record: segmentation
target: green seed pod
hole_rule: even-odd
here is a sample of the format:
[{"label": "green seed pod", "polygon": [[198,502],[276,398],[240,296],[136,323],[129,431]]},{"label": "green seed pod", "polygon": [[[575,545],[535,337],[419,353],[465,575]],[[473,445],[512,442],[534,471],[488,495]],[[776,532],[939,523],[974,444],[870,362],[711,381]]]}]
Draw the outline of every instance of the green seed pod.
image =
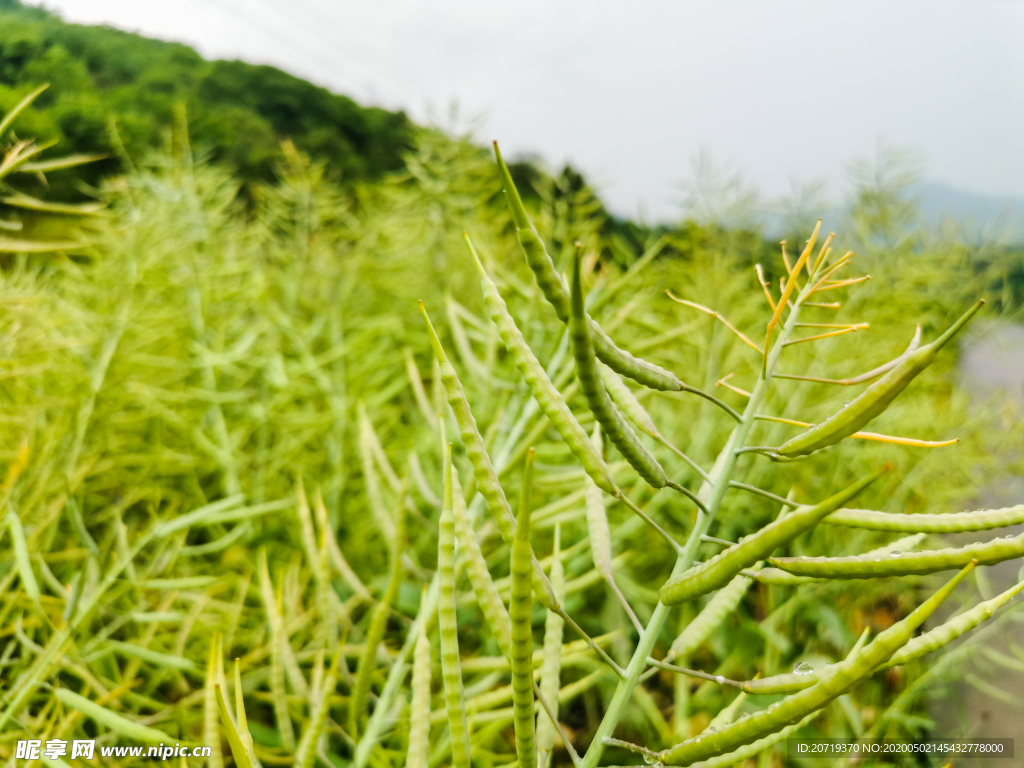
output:
[{"label": "green seed pod", "polygon": [[441,645],[442,674],[453,757],[452,764],[458,768],[470,768],[470,754],[468,730],[465,713],[463,685],[459,652],[456,610],[454,565],[455,553],[455,531],[453,513],[453,496],[451,450],[450,444],[447,453],[442,511],[439,523],[438,576],[439,582],[438,621]]},{"label": "green seed pod", "polygon": [[412,699],[410,717],[410,729],[406,768],[427,768],[428,763],[427,759],[429,744],[431,677],[431,661],[430,644],[425,632],[421,632],[415,645],[412,685]]},{"label": "green seed pod", "polygon": [[616,373],[603,364],[599,364],[598,369],[606,390],[617,408],[640,430],[653,439],[660,440],[662,436],[648,413],[639,402],[636,397]]},{"label": "green seed pod", "polygon": [[478,541],[470,521],[457,471],[453,465],[451,474],[453,489],[453,515],[457,536],[468,562],[467,570],[474,593],[486,620],[505,658],[510,658],[511,650],[511,624],[509,615],[503,603],[489,571]]},{"label": "green seed pod", "polygon": [[468,235],[463,235],[479,272],[484,299],[491,313],[491,317],[507,349],[542,410],[589,475],[600,488],[611,495],[617,494],[618,490],[611,475],[600,454],[588,439],[585,432],[567,406],[560,392],[552,383],[546,371],[533,354],[518,328],[496,286],[487,273]]},{"label": "green seed pod", "polygon": [[788,557],[771,559],[772,565],[792,574],[822,578],[856,579],[925,574],[962,567],[973,560],[982,565],[988,565],[1021,557],[1024,553],[1024,533],[1015,537],[1005,538],[971,544],[961,548],[952,548],[912,553],[892,553],[883,556],[821,557]]},{"label": "green seed pod", "polygon": [[991,600],[985,601],[936,628],[911,640],[894,654],[886,663],[886,667],[901,665],[941,648],[988,619],[1001,607],[1005,605],[1024,589],[1024,580]]},{"label": "green seed pod", "polygon": [[[601,575],[607,577],[612,574],[612,553],[609,527],[602,494],[600,489],[587,476],[584,480],[584,494],[586,518],[592,557],[595,566]],[[596,450],[600,452],[602,443],[600,425],[596,425],[591,440]]]},{"label": "green seed pod", "polygon": [[717,589],[725,585],[744,569],[765,558],[774,550],[814,527],[826,516],[860,493],[879,477],[891,470],[891,464],[886,466],[813,507],[802,507],[768,525],[739,543],[725,550],[703,564],[693,567],[666,582],[660,590],[661,601],[667,605],[676,605]]},{"label": "green seed pod", "polygon": [[604,431],[629,463],[648,484],[655,488],[663,488],[669,482],[664,470],[618,413],[608,396],[601,381],[593,346],[586,322],[580,271],[580,254],[578,249],[573,253],[572,272],[571,314],[569,325],[570,339],[576,364],[577,378],[591,410]]},{"label": "green seed pod", "polygon": [[[516,522],[487,451],[461,384],[454,369],[448,360],[430,321],[422,302],[420,306],[440,369],[440,377],[460,430],[460,434],[473,469],[478,491],[483,495],[504,541],[510,546],[515,538]],[[534,557],[534,580],[538,598],[547,609],[556,611],[559,607],[546,575]]]},{"label": "green seed pod", "polygon": [[[798,576],[788,573],[777,568],[765,568],[754,574],[745,570],[744,573],[763,583],[781,586],[796,586],[813,583],[824,583],[828,580],[802,576]],[[905,537],[884,546],[868,552],[864,556],[884,556],[896,552],[909,552],[916,548],[925,537],[924,533],[920,533]]]},{"label": "green seed pod", "polygon": [[815,719],[824,710],[815,710],[798,722],[788,726],[783,729],[726,754],[703,761],[691,764],[690,768],[730,768],[743,763],[748,759],[759,754],[792,735]]},{"label": "green seed pod", "polygon": [[536,754],[534,724],[533,663],[532,636],[532,610],[530,524],[533,464],[533,449],[527,452],[516,534],[511,550],[511,589],[509,611],[512,628],[512,641],[511,670],[516,750],[520,768],[536,768]]},{"label": "green seed pod", "polygon": [[928,618],[975,566],[972,562],[907,617],[883,632],[873,642],[843,661],[831,666],[827,675],[823,675],[815,685],[792,695],[768,708],[715,733],[688,740],[660,753],[661,763],[685,765],[729,752],[798,721],[848,690],[871,673],[911,639],[915,630]]},{"label": "green seed pod", "polygon": [[834,444],[858,431],[885,410],[913,379],[932,363],[938,352],[968,321],[980,308],[984,302],[979,301],[937,339],[930,344],[919,348],[905,357],[898,365],[869,387],[841,411],[783,444],[775,452],[782,456],[789,457],[806,455],[820,449]]},{"label": "green seed pod", "polygon": [[[552,708],[554,716],[558,716],[558,696],[560,688],[560,678],[564,621],[558,614],[548,611],[546,616],[540,688],[544,698]],[[538,714],[536,735],[538,752],[538,768],[547,768],[557,737],[557,732],[547,713],[543,711]],[[560,524],[555,525],[553,556],[550,571],[550,582],[560,602],[564,602],[565,596],[564,574],[560,556]]]},{"label": "green seed pod", "polygon": [[1024,505],[1018,505],[1013,507],[990,510],[943,514],[895,514],[869,510],[841,509],[824,519],[826,524],[875,530],[902,532],[939,533],[953,533],[986,530],[1024,523]]},{"label": "green seed pod", "polygon": [[[810,687],[830,673],[834,665],[829,665],[817,670],[810,670],[777,675],[746,681],[741,684],[743,692],[755,695],[767,695],[791,693]],[[851,658],[859,653],[866,643],[869,635],[870,630],[866,628],[846,658]]]},{"label": "green seed pod", "polygon": [[[524,254],[542,292],[562,322],[568,323],[570,315],[570,297],[539,235],[529,222],[523,205],[495,141],[494,148],[502,178],[504,191]],[[658,366],[638,358],[617,347],[592,318],[587,316],[586,320],[591,332],[596,353],[603,362],[618,373],[650,388],[665,391],[680,391],[684,389],[683,383],[671,373]]]}]

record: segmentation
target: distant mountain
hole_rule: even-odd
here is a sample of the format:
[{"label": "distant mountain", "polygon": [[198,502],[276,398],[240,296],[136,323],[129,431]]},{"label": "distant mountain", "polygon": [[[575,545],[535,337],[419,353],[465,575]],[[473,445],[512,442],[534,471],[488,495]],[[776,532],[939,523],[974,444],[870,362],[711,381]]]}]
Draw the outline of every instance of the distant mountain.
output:
[{"label": "distant mountain", "polygon": [[1024,242],[1024,198],[1003,196],[991,196],[966,191],[941,182],[930,181],[915,185],[911,192],[921,212],[931,225],[940,225],[947,220],[953,220],[969,234],[991,240],[1002,240],[1014,243]]},{"label": "distant mountain", "polygon": [[[918,223],[933,232],[953,226],[968,241],[995,243],[1016,246],[1024,245],[1024,197],[986,195],[967,191],[939,181],[926,181],[914,184],[899,193],[901,198],[914,203],[920,216]],[[771,238],[788,235],[787,223],[792,217],[769,205],[759,213],[758,219],[765,233]],[[803,219],[823,216],[827,227],[842,227],[846,217],[846,205],[831,204],[826,206],[818,205],[803,212]]]}]

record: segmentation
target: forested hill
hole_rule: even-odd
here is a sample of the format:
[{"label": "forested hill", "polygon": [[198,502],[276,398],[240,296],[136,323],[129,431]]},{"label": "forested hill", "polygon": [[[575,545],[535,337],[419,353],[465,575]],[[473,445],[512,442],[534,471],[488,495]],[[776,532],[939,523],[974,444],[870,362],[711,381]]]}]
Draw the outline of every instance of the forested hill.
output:
[{"label": "forested hill", "polygon": [[[52,85],[35,103],[35,108],[19,119],[20,132],[39,139],[58,141],[61,153],[83,152],[112,154],[111,118],[130,156],[137,156],[159,143],[173,120],[176,104],[185,104],[194,140],[210,149],[215,159],[233,166],[245,180],[269,178],[283,138],[291,138],[300,150],[327,161],[331,170],[347,181],[370,178],[402,166],[402,153],[410,146],[412,125],[404,113],[367,107],[270,66],[257,66],[238,61],[207,61],[187,45],[158,41],[107,27],[72,24],[45,10],[24,6],[16,0],[0,0],[0,115],[42,82]],[[117,161],[110,160],[91,169],[97,175],[111,171]]]}]

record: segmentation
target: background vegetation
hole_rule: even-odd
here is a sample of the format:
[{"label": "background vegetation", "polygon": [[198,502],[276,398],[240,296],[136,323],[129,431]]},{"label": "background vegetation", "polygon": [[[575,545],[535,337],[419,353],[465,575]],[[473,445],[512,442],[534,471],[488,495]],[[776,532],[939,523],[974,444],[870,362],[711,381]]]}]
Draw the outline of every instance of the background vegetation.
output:
[{"label": "background vegetation", "polygon": [[110,154],[112,159],[85,171],[84,179],[93,181],[117,168],[118,140],[132,155],[160,145],[177,103],[185,104],[201,143],[216,160],[234,169],[241,180],[271,179],[274,163],[280,160],[280,139],[288,137],[302,150],[329,161],[332,175],[346,181],[373,178],[402,167],[402,154],[411,147],[412,126],[404,114],[366,107],[270,66],[257,66],[238,61],[206,61],[187,45],[157,41],[107,27],[70,24],[41,9],[23,6],[18,0],[0,1],[0,111],[5,112],[43,81],[53,86],[38,102],[38,109],[20,125],[23,132],[44,141],[58,141],[68,152]]},{"label": "background vegetation", "polygon": [[[403,117],[362,108],[264,67],[204,62],[182,46],[133,43],[132,35],[72,25],[8,4],[0,30],[0,98],[15,101],[45,77],[54,96],[26,114],[18,133],[64,139],[74,150],[109,151],[107,124],[114,115],[132,165],[100,182],[100,164],[86,175],[106,209],[90,219],[85,244],[46,255],[12,254],[0,277],[0,337],[5,530],[0,549],[0,757],[11,760],[16,739],[97,737],[119,744],[132,734],[58,701],[53,689],[77,691],[118,716],[182,740],[219,741],[210,719],[208,658],[241,659],[241,684],[256,754],[266,765],[285,764],[321,701],[332,656],[344,658],[315,755],[327,765],[346,765],[356,752],[347,712],[372,615],[388,584],[389,547],[380,514],[409,518],[400,582],[381,648],[370,653],[371,711],[436,565],[443,437],[458,435],[444,406],[416,299],[425,300],[495,454],[508,456],[505,487],[517,489],[523,450],[538,446],[533,548],[544,557],[560,524],[571,614],[623,664],[635,630],[593,568],[584,514],[583,475],[553,430],[529,413],[530,398],[488,319],[460,233],[471,231],[527,339],[545,365],[557,359],[561,336],[521,257],[490,154],[467,139],[411,126]],[[755,378],[759,359],[711,318],[668,301],[663,289],[719,309],[743,330],[761,326],[769,313],[752,268],[760,262],[775,283],[783,272],[776,246],[756,231],[688,221],[655,230],[612,220],[581,177],[519,166],[535,221],[564,269],[573,242],[583,242],[595,315],[618,341],[708,390],[726,374],[741,389]],[[892,183],[859,186],[836,247],[856,250],[858,268],[871,275],[826,322],[871,322],[871,330],[794,348],[786,366],[813,375],[852,376],[898,355],[921,323],[927,341],[982,294],[994,315],[1011,316],[1018,304],[1020,264],[1013,252],[930,237],[914,227]],[[968,408],[950,347],[871,428],[926,439],[961,438],[957,446],[933,451],[849,441],[780,472],[762,458],[744,458],[743,480],[802,501],[815,500],[891,459],[899,471],[862,497],[861,506],[892,511],[953,511],[969,506],[989,480],[1018,469],[1022,434],[1017,413]],[[922,578],[786,587],[759,586],[689,659],[692,666],[741,680],[843,657],[864,627],[881,630],[904,616],[938,580]],[[927,699],[954,670],[931,659],[876,675],[811,725],[808,733],[922,735],[931,725]],[[459,636],[480,766],[513,762],[507,667],[463,578]],[[624,738],[662,747],[700,731],[728,702],[730,693],[713,684],[681,684],[667,673],[645,683],[618,732]],[[609,508],[618,583],[644,620],[673,561],[665,544],[618,506]],[[707,467],[732,427],[729,419],[699,399],[648,392],[641,396],[662,433]],[[564,663],[562,720],[573,743],[587,745],[615,680],[577,641]],[[835,410],[851,394],[803,382],[779,382],[771,398],[774,411],[811,422]],[[654,494],[608,449],[618,482],[670,531],[682,537],[692,524],[692,509],[667,492]],[[713,535],[735,541],[779,512],[768,498],[731,494]],[[793,544],[790,554],[864,552],[893,537],[822,527]],[[368,762],[382,767],[405,761],[409,709],[400,697]],[[431,766],[449,760],[435,638]],[[481,513],[477,531],[494,578],[506,585],[508,550]],[[183,98],[199,135],[223,118],[223,144],[198,157],[175,101]],[[973,659],[972,675],[998,689],[1014,658],[999,666]],[[956,599],[970,605],[992,590],[980,568]],[[675,479],[696,490],[698,478],[671,454],[659,455]],[[792,435],[792,427],[759,426],[756,443],[774,445]],[[655,648],[662,657],[687,618],[681,610]],[[578,394],[568,402],[585,427],[590,415]],[[456,464],[465,483],[472,474],[456,438]],[[267,101],[242,99],[255,77]],[[298,488],[314,507],[308,528]],[[798,243],[814,222],[793,223]],[[611,761],[630,762],[636,756],[609,751]],[[718,387],[737,408],[742,396]],[[534,615],[539,647],[543,613]],[[782,761],[768,751],[759,765]]]}]

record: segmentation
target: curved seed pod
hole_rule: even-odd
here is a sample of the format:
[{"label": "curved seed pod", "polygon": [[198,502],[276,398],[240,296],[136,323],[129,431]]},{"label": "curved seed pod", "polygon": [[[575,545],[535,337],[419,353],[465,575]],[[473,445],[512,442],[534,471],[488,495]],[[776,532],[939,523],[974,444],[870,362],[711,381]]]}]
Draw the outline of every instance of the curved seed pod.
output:
[{"label": "curved seed pod", "polygon": [[[596,486],[590,478],[586,476],[584,484],[585,512],[593,562],[599,573],[606,578],[612,576],[612,552],[609,527],[601,490]],[[600,453],[602,444],[600,425],[596,425],[591,440],[596,450]]]},{"label": "curved seed pod", "polygon": [[662,763],[688,765],[697,761],[729,752],[796,722],[853,687],[857,682],[870,674],[911,639],[915,630],[928,618],[975,566],[972,562],[906,618],[881,633],[873,642],[843,661],[831,666],[827,675],[823,675],[816,684],[716,733],[688,740],[660,753]]},{"label": "curved seed pod", "polygon": [[940,349],[953,338],[956,334],[981,307],[984,301],[980,300],[934,342],[919,348],[905,357],[898,365],[870,386],[847,406],[820,424],[789,440],[776,450],[779,455],[789,457],[805,455],[834,444],[858,431],[885,410],[916,376],[931,364]]},{"label": "curved seed pod", "polygon": [[618,409],[639,429],[653,439],[661,439],[661,435],[650,416],[639,402],[636,397],[616,373],[603,364],[599,364],[598,369],[607,392]]},{"label": "curved seed pod", "polygon": [[520,768],[534,768],[536,761],[534,718],[532,627],[532,610],[530,524],[533,465],[533,449],[527,453],[524,470],[517,531],[511,550],[511,589],[509,611],[512,627],[512,641],[511,670],[516,749]]},{"label": "curved seed pod", "polygon": [[[552,715],[558,716],[558,696],[560,688],[560,678],[564,621],[558,614],[548,611],[546,616],[540,688],[544,698],[553,709]],[[547,713],[542,711],[538,714],[536,735],[538,752],[538,768],[546,768],[550,761],[550,756],[556,742],[557,731]],[[560,524],[556,523],[554,538],[553,557],[550,572],[550,578],[554,591],[560,602],[564,602],[565,596],[564,574],[560,556]]]},{"label": "curved seed pod", "polygon": [[491,313],[491,319],[497,328],[506,348],[513,357],[516,365],[542,410],[582,465],[587,473],[601,489],[614,496],[618,490],[611,475],[600,454],[587,438],[586,433],[568,408],[560,392],[552,383],[546,371],[533,354],[518,328],[496,286],[487,273],[468,235],[464,233],[465,240],[479,272],[484,299]]},{"label": "curved seed pod", "polygon": [[458,768],[470,768],[470,755],[468,729],[465,713],[463,685],[459,653],[456,611],[454,566],[455,550],[455,535],[453,513],[453,496],[451,450],[450,444],[447,453],[442,511],[439,524],[438,576],[439,582],[438,621],[441,643],[442,674],[453,757],[452,764]]},{"label": "curved seed pod", "polygon": [[903,664],[939,649],[990,618],[1001,607],[1005,605],[1024,589],[1024,580],[991,600],[985,601],[938,627],[911,640],[891,657],[885,666],[889,667]]},{"label": "curved seed pod", "polygon": [[792,574],[824,578],[852,579],[925,574],[962,567],[973,560],[982,565],[988,565],[1024,556],[1024,533],[1018,536],[971,544],[964,547],[902,554],[891,553],[883,556],[823,557],[810,557],[772,558],[770,562],[777,567]]},{"label": "curved seed pod", "polygon": [[[539,235],[529,222],[523,205],[495,141],[494,148],[502,179],[504,191],[524,254],[542,292],[562,322],[568,323],[570,312],[570,297]],[[586,317],[594,339],[595,350],[600,359],[616,372],[650,388],[665,391],[680,391],[684,389],[683,383],[671,373],[658,366],[638,358],[617,347],[592,318]]]},{"label": "curved seed pod", "polygon": [[[426,632],[421,632],[415,645],[412,685],[412,698],[410,718],[410,732],[406,768],[427,768],[427,757],[429,744],[431,677],[431,660],[430,645]],[[425,590],[423,600],[426,600]]]},{"label": "curved seed pod", "polygon": [[489,571],[470,521],[457,471],[453,465],[451,473],[453,492],[453,515],[456,532],[462,549],[468,561],[468,575],[479,605],[504,656],[510,659],[511,649],[511,621]]},{"label": "curved seed pod", "polygon": [[678,576],[668,580],[660,591],[661,601],[667,605],[676,605],[722,587],[742,570],[771,554],[774,550],[814,527],[825,517],[856,496],[879,477],[892,469],[888,464],[874,473],[813,507],[802,507],[766,526],[756,533],[720,553],[700,566],[692,567]]},{"label": "curved seed pod", "polygon": [[951,533],[977,531],[1009,526],[1024,523],[1024,504],[1016,506],[992,510],[941,514],[895,514],[869,510],[849,509],[841,509],[824,519],[826,524],[875,530],[902,532],[941,533]]},{"label": "curved seed pod", "polygon": [[[828,580],[802,576],[798,576],[788,573],[777,568],[765,568],[755,574],[748,571],[743,572],[748,575],[763,583],[781,586],[797,586],[810,583],[824,583]],[[884,546],[868,552],[865,556],[879,556],[888,555],[894,552],[908,552],[914,549],[925,538],[925,534],[920,533],[905,537]]]},{"label": "curved seed pod", "polygon": [[692,654],[702,643],[706,641],[726,617],[733,612],[754,580],[744,575],[736,575],[725,587],[717,591],[696,617],[686,627],[673,643],[670,652],[671,657],[686,657]]},{"label": "curved seed pod", "polygon": [[[419,305],[426,324],[434,352],[440,368],[440,377],[457,422],[467,454],[473,468],[478,490],[484,497],[504,541],[510,546],[515,538],[516,522],[487,451],[461,384],[453,367],[448,360],[421,301]],[[534,580],[539,599],[546,608],[556,611],[559,607],[547,577],[534,557]]]},{"label": "curved seed pod", "polygon": [[801,728],[813,721],[823,710],[814,711],[798,722],[785,727],[781,730],[742,747],[736,750],[705,761],[693,763],[690,768],[728,768],[741,764],[749,758],[755,756],[785,739],[791,736]]},{"label": "curved seed pod", "polygon": [[648,484],[655,488],[663,488],[669,482],[664,470],[622,418],[611,402],[603,386],[598,370],[598,364],[586,322],[580,271],[580,251],[575,249],[572,260],[572,274],[571,311],[569,326],[570,339],[576,364],[577,378],[591,410],[604,431],[629,463]]},{"label": "curved seed pod", "polygon": [[[830,674],[835,664],[830,664],[820,669],[802,673],[798,672],[775,675],[765,678],[760,678],[740,683],[742,691],[755,695],[766,695],[792,693],[810,687],[826,676]],[[855,657],[866,644],[870,630],[866,628],[846,658]]]}]

